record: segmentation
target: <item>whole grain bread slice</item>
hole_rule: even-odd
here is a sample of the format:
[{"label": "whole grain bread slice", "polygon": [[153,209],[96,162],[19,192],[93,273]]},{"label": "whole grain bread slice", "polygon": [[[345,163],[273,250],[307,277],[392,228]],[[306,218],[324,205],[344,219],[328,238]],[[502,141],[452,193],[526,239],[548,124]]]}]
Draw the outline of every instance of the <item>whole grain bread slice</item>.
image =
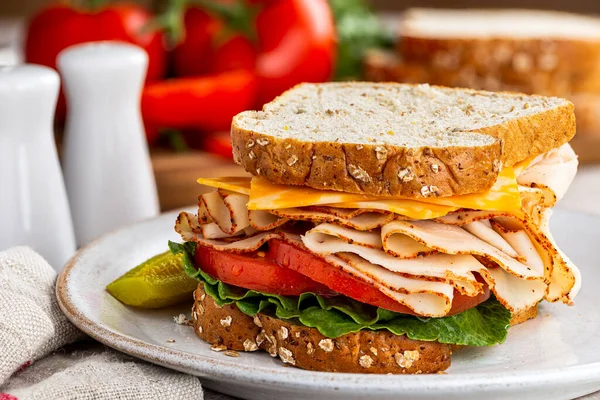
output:
[{"label": "whole grain bread slice", "polygon": [[570,140],[576,131],[573,105],[565,99],[419,85],[355,82],[347,83],[302,84],[286,92],[259,111],[246,111],[233,118],[231,134],[234,160],[250,173],[278,184],[303,185],[315,188],[383,196],[419,197],[428,196],[448,196],[484,192],[492,186],[503,165],[511,165],[532,156],[537,156]]},{"label": "whole grain bread slice", "polygon": [[392,51],[378,50],[368,51],[363,61],[363,75],[365,80],[379,82],[426,83],[437,85],[453,87],[463,87],[481,90],[518,92],[551,96],[563,96],[574,102],[577,111],[577,105],[572,97],[581,93],[600,93],[600,74],[585,76],[579,76],[575,79],[568,73],[560,71],[533,71],[529,73],[517,73],[513,71],[502,71],[490,69],[478,71],[468,65],[448,69],[424,62],[408,62]]},{"label": "whole grain bread slice", "polygon": [[411,9],[403,14],[398,31],[402,38],[398,43],[398,52],[408,63],[417,62],[449,71],[468,68],[479,74],[492,73],[497,75],[518,74],[525,75],[542,73],[557,74],[566,81],[576,81],[600,75],[600,18],[552,11],[506,9],[502,10],[482,9],[455,10],[445,9]]},{"label": "whole grain bread slice", "polygon": [[[436,373],[449,368],[452,352],[460,347],[437,342],[419,341],[396,335],[386,330],[376,331],[362,331],[347,334],[335,339],[326,338],[318,330],[260,313],[253,318],[243,313],[233,304],[219,307],[210,296],[205,294],[202,282],[194,294],[194,305],[192,309],[193,325],[196,335],[212,345],[212,349],[216,351],[234,350],[251,352],[261,350],[267,351],[272,357],[278,357],[286,364],[309,370],[330,372],[411,374],[422,373]],[[514,316],[510,325],[515,325],[537,316],[537,306]]]}]

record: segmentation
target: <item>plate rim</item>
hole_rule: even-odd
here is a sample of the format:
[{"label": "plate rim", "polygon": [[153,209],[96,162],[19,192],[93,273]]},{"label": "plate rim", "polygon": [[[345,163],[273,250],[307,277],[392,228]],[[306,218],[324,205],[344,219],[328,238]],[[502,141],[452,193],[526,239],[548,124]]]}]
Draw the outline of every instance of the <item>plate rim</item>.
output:
[{"label": "plate rim", "polygon": [[[256,367],[250,368],[226,359],[220,360],[178,350],[145,341],[117,331],[102,324],[97,324],[81,312],[73,301],[69,289],[72,271],[79,266],[78,261],[82,256],[108,239],[122,234],[140,225],[153,223],[170,218],[175,218],[177,214],[186,209],[170,211],[109,232],[81,248],[70,258],[57,278],[55,289],[58,305],[67,318],[82,331],[94,339],[114,349],[149,362],[190,374],[205,378],[230,379],[241,384],[259,384],[282,388],[318,391],[328,389],[369,394],[397,394],[406,390],[414,393],[455,392],[469,392],[481,390],[494,390],[505,389],[515,385],[522,389],[561,387],[568,385],[600,384],[600,361],[583,365],[558,367],[541,370],[518,370],[503,372],[465,372],[446,374],[394,375],[322,372],[302,370],[303,380],[288,378],[299,369],[280,367],[274,368],[260,367],[262,373],[256,374]],[[557,212],[591,216],[586,213],[557,208]]]}]

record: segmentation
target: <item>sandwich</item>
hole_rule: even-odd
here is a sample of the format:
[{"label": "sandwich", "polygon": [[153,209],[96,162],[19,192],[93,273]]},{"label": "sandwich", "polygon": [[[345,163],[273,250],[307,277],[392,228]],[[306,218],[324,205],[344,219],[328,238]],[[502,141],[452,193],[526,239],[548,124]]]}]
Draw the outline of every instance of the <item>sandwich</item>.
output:
[{"label": "sandwich", "polygon": [[557,246],[547,226],[553,205],[564,195],[576,173],[578,160],[568,143],[575,133],[574,106],[565,99],[419,85],[358,83],[300,84],[257,111],[246,111],[233,118],[231,133],[234,158],[252,177],[199,178],[198,183],[215,189],[199,197],[197,213],[180,212],[175,227],[183,242],[169,244],[172,252],[183,255],[186,273],[199,281],[192,310],[194,332],[216,351],[265,351],[289,365],[316,371],[403,374],[437,373],[449,368],[452,352],[465,346],[495,346],[505,341],[510,327],[536,317],[540,301],[572,304],[582,282],[578,269]]}]

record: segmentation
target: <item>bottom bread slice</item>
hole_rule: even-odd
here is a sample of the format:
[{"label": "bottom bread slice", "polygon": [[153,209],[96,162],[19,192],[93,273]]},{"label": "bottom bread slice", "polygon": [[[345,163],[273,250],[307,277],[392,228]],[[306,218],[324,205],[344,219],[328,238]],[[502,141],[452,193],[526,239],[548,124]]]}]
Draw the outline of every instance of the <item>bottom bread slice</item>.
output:
[{"label": "bottom bread slice", "polygon": [[[279,357],[283,362],[303,369],[328,372],[413,374],[442,372],[449,367],[452,353],[458,346],[434,342],[412,340],[403,335],[396,335],[386,330],[373,331],[367,330],[348,334],[332,339],[323,336],[317,329],[296,324],[260,313],[253,317],[244,314],[234,305],[218,306],[211,297],[205,294],[202,282],[194,293],[194,304],[192,310],[193,326],[196,334],[217,349],[227,349],[239,351],[251,351],[264,350],[274,357]],[[537,306],[512,317],[511,324],[517,324],[537,316]]]}]

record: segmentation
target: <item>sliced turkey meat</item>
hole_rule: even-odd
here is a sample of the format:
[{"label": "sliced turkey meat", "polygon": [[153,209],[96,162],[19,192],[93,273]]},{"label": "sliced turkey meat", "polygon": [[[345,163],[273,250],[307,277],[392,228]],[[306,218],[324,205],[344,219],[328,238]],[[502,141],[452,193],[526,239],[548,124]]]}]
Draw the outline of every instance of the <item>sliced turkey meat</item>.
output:
[{"label": "sliced turkey meat", "polygon": [[560,147],[543,154],[534,159],[517,177],[517,181],[519,185],[538,188],[543,190],[547,197],[554,196],[558,201],[562,198],[568,189],[574,178],[577,171],[578,164],[578,160],[577,156],[569,144],[567,143]]}]

